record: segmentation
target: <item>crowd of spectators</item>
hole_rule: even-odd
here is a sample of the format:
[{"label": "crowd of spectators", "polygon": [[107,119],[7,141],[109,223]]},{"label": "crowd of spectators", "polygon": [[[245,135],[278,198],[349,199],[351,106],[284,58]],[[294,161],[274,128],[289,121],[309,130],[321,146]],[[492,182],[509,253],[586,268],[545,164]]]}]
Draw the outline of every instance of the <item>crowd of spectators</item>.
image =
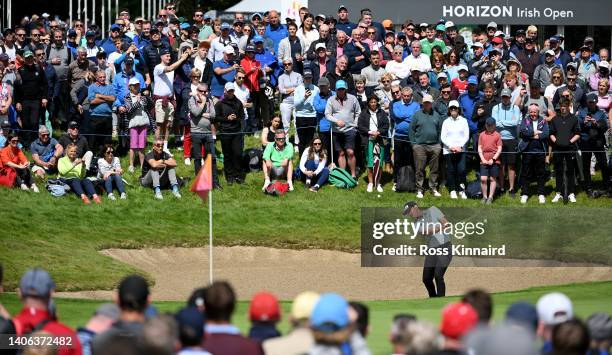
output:
[{"label": "crowd of spectators", "polygon": [[[365,339],[370,338],[370,318],[376,317],[365,303],[348,301],[337,293],[300,292],[293,300],[288,315],[282,315],[280,302],[274,294],[264,291],[254,294],[248,307],[249,330],[245,334],[232,322],[237,305],[237,296],[231,284],[225,281],[216,281],[206,287],[195,289],[183,307],[175,313],[162,313],[155,308],[147,281],[139,275],[126,276],[118,285],[114,303],[100,304],[87,322],[74,330],[63,324],[59,315],[68,316],[56,307],[53,298],[55,283],[47,271],[36,268],[27,271],[21,278],[18,291],[23,308],[12,317],[0,303],[0,333],[35,337],[56,336],[71,344],[62,346],[26,345],[23,354],[58,354],[135,355],[139,354],[220,355],[291,355],[306,354],[313,355],[372,354]],[[612,343],[612,316],[603,312],[595,312],[584,321],[575,315],[572,302],[564,293],[554,292],[541,296],[535,305],[522,300],[510,304],[498,321],[492,320],[495,307],[491,295],[482,289],[473,289],[466,292],[459,301],[446,304],[442,310],[438,327],[418,318],[407,309],[389,319],[388,351],[393,354],[424,355],[472,354],[477,355],[511,354],[516,355],[555,354],[572,355],[609,354]],[[286,316],[291,328],[284,334],[279,331],[278,324]]]},{"label": "crowd of spectators", "polygon": [[[209,16],[200,9],[183,17],[174,4],[168,4],[151,19],[133,16],[123,9],[108,30],[76,19],[71,23],[35,15],[3,30],[0,42],[0,118],[3,122],[3,175],[12,174],[11,185],[38,192],[37,178],[58,177],[85,200],[102,201],[94,192],[104,191],[113,200],[113,185],[124,198],[128,196],[119,182],[124,171],[121,162],[104,155],[129,156],[126,174],[135,174],[138,166],[143,185],[153,187],[155,198],[163,198],[159,189],[170,188],[178,198],[181,180],[176,174],[176,164],[192,165],[197,175],[205,155],[212,154],[215,188],[221,188],[216,166],[219,148],[223,159],[223,176],[227,184],[244,184],[245,135],[261,136],[265,190],[272,180],[285,180],[292,191],[294,178],[302,180],[310,191],[317,192],[337,169],[343,169],[355,179],[367,172],[367,192],[384,192],[383,172],[393,177],[391,190],[403,191],[404,179],[414,180],[417,199],[429,191],[438,198],[445,183],[451,199],[467,198],[468,172],[476,171],[484,204],[505,193],[526,203],[531,193],[530,182],[537,182],[538,203],[546,203],[546,182],[554,175],[556,183],[553,201],[575,202],[579,186],[590,198],[611,194],[609,148],[611,96],[609,50],[594,47],[595,40],[588,36],[579,48],[564,48],[563,35],[556,35],[539,44],[536,26],[505,34],[496,23],[471,28],[471,39],[459,35],[459,26],[443,19],[430,23],[378,21],[370,8],[353,14],[343,5],[331,16],[300,9],[298,19],[282,19],[276,9],[247,16],[237,12],[232,22]],[[76,145],[76,159],[70,159],[72,166],[69,180],[57,167],[71,144]],[[85,179],[98,176],[100,181],[93,191]],[[592,183],[597,168],[601,171],[601,184]]]}]

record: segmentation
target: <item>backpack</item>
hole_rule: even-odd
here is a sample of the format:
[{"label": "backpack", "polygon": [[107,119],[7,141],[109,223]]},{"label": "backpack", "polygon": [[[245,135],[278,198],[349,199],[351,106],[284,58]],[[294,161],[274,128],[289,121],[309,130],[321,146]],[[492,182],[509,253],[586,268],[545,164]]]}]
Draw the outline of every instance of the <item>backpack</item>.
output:
[{"label": "backpack", "polygon": [[396,192],[414,192],[416,189],[415,173],[412,166],[403,166],[398,168],[396,179]]},{"label": "backpack", "polygon": [[465,192],[468,197],[469,198],[474,199],[478,199],[482,197],[481,185],[479,180],[469,182],[466,187]]},{"label": "backpack", "polygon": [[244,171],[249,172],[256,172],[262,170],[263,152],[261,149],[256,148],[252,148],[247,150],[243,153],[243,167]]},{"label": "backpack", "polygon": [[275,181],[268,185],[268,186],[265,191],[266,194],[273,196],[281,196],[286,194],[289,189],[289,186],[287,182]]},{"label": "backpack", "polygon": [[50,193],[53,197],[61,197],[65,195],[70,189],[70,187],[69,186],[58,179],[49,179],[46,183],[46,188]]},{"label": "backpack", "polygon": [[356,179],[351,176],[347,171],[341,168],[335,168],[330,171],[329,177],[329,183],[334,186],[339,188],[348,189],[356,187],[357,183]]}]

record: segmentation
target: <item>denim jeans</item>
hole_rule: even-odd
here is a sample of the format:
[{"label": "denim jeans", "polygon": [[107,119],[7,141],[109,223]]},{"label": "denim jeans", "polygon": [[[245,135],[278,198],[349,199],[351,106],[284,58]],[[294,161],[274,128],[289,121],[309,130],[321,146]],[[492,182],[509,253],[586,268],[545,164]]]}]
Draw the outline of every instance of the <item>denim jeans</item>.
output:
[{"label": "denim jeans", "polygon": [[105,189],[108,194],[112,193],[113,189],[113,182],[119,192],[120,193],[124,193],[125,189],[123,181],[121,175],[113,174],[115,175],[110,175],[104,182]]}]

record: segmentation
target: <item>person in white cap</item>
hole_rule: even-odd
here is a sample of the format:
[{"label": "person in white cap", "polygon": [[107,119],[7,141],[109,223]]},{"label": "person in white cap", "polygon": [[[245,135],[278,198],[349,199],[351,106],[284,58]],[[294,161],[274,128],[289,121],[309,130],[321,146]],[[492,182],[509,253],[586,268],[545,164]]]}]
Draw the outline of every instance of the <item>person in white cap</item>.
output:
[{"label": "person in white cap", "polygon": [[234,183],[244,184],[244,177],[240,165],[242,151],[244,144],[242,131],[242,123],[245,117],[243,104],[235,95],[235,83],[229,82],[225,84],[223,99],[218,101],[214,107],[216,121],[219,125],[218,136],[221,142],[222,150],[224,157],[224,171],[226,180],[229,186]]},{"label": "person in white cap", "polygon": [[495,22],[492,21],[488,23],[487,28],[487,34],[489,38],[490,39],[494,37],[497,30],[498,30],[497,25]]},{"label": "person in white cap", "polygon": [[466,163],[465,148],[470,136],[469,126],[466,119],[460,115],[460,105],[456,100],[452,100],[448,105],[448,116],[442,124],[441,133],[441,141],[443,145],[443,154],[445,158],[447,171],[447,176],[446,180],[451,199],[457,199],[457,190],[462,199],[467,199],[467,195],[461,186],[466,186]]},{"label": "person in white cap", "polygon": [[[606,61],[601,61],[597,63],[598,70],[595,74],[590,76],[588,81],[590,88],[594,91],[598,91],[598,87],[601,79],[608,79],[608,83],[612,83],[612,76],[610,73],[610,64]],[[612,90],[608,84],[608,93],[612,93]]]},{"label": "person in white cap", "polygon": [[554,326],[573,319],[574,315],[572,302],[564,293],[554,292],[541,296],[536,305],[538,316],[538,323],[537,334],[543,342],[542,353],[544,354],[552,352],[552,334]]},{"label": "person in white cap", "polygon": [[[545,88],[552,83],[552,75],[553,69],[557,68],[562,70],[562,67],[556,63],[556,59],[554,50],[550,49],[544,53],[544,62],[535,68],[534,73],[533,80],[540,81],[540,88]],[[541,89],[542,94],[544,89]]]}]

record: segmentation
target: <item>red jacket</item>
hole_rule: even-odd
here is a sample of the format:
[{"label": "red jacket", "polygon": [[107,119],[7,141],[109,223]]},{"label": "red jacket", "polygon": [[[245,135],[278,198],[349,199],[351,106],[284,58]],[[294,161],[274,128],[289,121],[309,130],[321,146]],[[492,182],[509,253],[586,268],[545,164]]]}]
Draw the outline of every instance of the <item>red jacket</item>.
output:
[{"label": "red jacket", "polygon": [[67,346],[60,346],[58,349],[58,355],[82,355],[82,348],[75,331],[63,324],[52,318],[48,312],[43,310],[32,308],[24,308],[21,312],[14,317],[13,320],[17,335],[27,334],[33,332],[35,328],[45,321],[48,321],[40,330],[54,335],[72,339],[65,339],[71,344]]},{"label": "red jacket", "polygon": [[[260,90],[259,82],[259,78],[263,76],[263,73],[261,69],[261,63],[254,58],[250,60],[246,55],[240,62],[241,67],[245,70],[246,74],[246,78],[245,79],[244,84],[249,90],[252,93]],[[258,68],[258,70],[251,72],[254,68]]]}]

